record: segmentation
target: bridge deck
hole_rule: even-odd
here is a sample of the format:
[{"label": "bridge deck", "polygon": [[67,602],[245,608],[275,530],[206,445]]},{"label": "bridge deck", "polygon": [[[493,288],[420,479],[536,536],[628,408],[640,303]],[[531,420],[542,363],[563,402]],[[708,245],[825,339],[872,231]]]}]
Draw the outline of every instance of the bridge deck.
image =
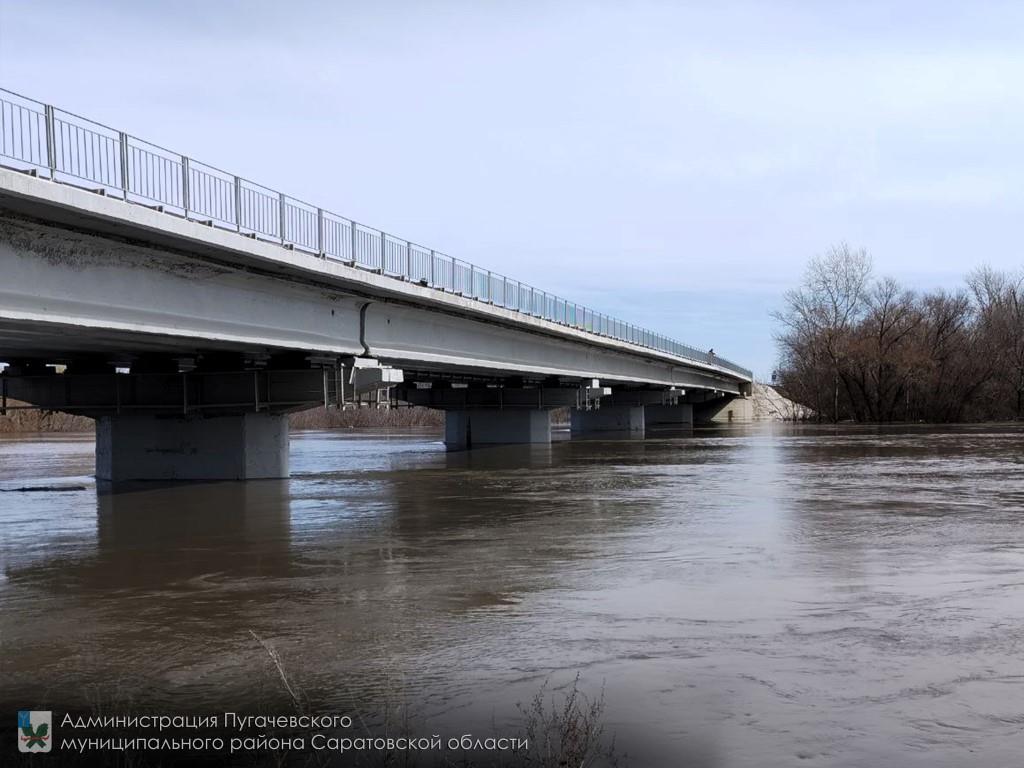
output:
[{"label": "bridge deck", "polygon": [[[258,250],[255,246],[272,245],[280,251],[311,254],[323,260],[325,275],[345,275],[345,270],[331,270],[328,265],[340,264],[383,279],[371,284],[377,292],[406,294],[410,291],[394,289],[395,284],[423,289],[416,299],[444,306],[455,302],[462,312],[484,307],[513,313],[517,323],[555,333],[556,329],[575,331],[596,340],[622,342],[630,349],[641,349],[707,370],[749,382],[750,370],[654,332],[623,322],[517,281],[334,214],[90,120],[0,89],[0,155],[17,169],[133,203],[136,214],[70,199],[71,195],[45,195],[8,179],[1,188],[6,206],[39,216],[44,197],[49,205],[45,214],[76,225],[84,214],[90,226],[110,229],[111,221],[121,218],[131,231],[146,226],[148,242],[179,247],[181,235],[220,249],[237,253]],[[168,221],[200,222],[210,230],[209,237],[198,237],[186,227],[160,226],[147,219],[144,210],[161,214]],[[260,254],[285,265],[297,261],[279,253],[272,259],[264,248]],[[243,235],[247,245],[238,246]]]},{"label": "bridge deck", "polygon": [[256,353],[265,348],[343,355],[370,355],[410,369],[509,375],[594,377],[625,383],[699,387],[736,391],[749,378],[718,362],[696,360],[377,273],[149,209],[75,187],[0,168],[0,259],[6,278],[0,287],[0,355],[28,357],[120,350],[133,353],[162,349],[184,354],[213,349],[234,349]]}]

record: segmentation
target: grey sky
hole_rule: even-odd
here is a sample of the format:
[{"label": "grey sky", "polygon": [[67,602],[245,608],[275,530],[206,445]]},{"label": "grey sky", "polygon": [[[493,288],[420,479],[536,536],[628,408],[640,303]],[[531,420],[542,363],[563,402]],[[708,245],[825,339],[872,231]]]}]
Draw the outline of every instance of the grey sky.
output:
[{"label": "grey sky", "polygon": [[775,360],[769,311],[800,274],[807,259],[840,239],[871,250],[879,270],[919,287],[952,286],[978,262],[1016,269],[1022,262],[1017,236],[1024,206],[1024,3],[728,3],[544,3],[424,2],[412,3],[52,2],[0,0],[0,85],[123,129],[336,211],[726,355],[767,376]]}]

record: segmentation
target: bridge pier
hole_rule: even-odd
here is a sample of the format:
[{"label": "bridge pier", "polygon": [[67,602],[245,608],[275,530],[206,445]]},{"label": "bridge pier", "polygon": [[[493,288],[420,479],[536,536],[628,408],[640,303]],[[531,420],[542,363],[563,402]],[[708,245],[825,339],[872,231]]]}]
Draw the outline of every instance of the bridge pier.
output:
[{"label": "bridge pier", "polygon": [[267,478],[288,477],[288,417],[282,414],[255,413],[212,417],[143,415],[101,416],[96,419],[96,479],[117,482],[124,480],[250,480]]},{"label": "bridge pier", "polygon": [[445,442],[448,450],[460,450],[484,445],[549,443],[551,439],[550,411],[538,409],[469,409],[465,410],[446,410],[445,415]]},{"label": "bridge pier", "polygon": [[655,427],[684,429],[693,427],[693,405],[688,402],[671,405],[652,404],[645,407],[645,427],[650,428]]},{"label": "bridge pier", "polygon": [[603,405],[599,408],[590,410],[573,408],[570,415],[571,425],[572,434],[605,433],[610,432],[640,436],[644,434],[645,427],[644,406],[640,405]]},{"label": "bridge pier", "polygon": [[98,480],[117,482],[131,480],[235,480],[287,478],[289,470],[287,415],[264,413],[245,413],[210,417],[151,414],[103,415],[96,418],[96,476]]},{"label": "bridge pier", "polygon": [[[272,367],[247,370],[207,370],[216,365],[243,364],[231,357],[210,354],[179,371],[180,361],[157,355],[132,360],[132,373],[115,373],[109,365],[75,363],[63,373],[40,373],[34,365],[19,363],[0,376],[3,394],[40,408],[84,415],[96,420],[96,478],[101,481],[150,480],[238,480],[288,477],[288,413],[315,405],[340,405],[344,395],[344,376],[353,369],[345,366],[297,369]],[[276,365],[303,362],[282,357],[266,362]],[[349,397],[362,391],[357,383],[348,385]],[[380,378],[362,376],[373,387],[381,386]],[[393,380],[402,372],[384,368],[384,373]]]}]

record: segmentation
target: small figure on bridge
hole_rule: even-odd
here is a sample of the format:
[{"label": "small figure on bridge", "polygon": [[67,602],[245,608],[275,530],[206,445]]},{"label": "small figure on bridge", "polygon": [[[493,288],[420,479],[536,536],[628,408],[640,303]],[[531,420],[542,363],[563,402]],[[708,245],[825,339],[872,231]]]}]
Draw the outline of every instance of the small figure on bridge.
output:
[{"label": "small figure on bridge", "polygon": [[709,348],[708,354],[710,357],[714,357],[715,355],[714,349],[712,347],[710,350]]}]

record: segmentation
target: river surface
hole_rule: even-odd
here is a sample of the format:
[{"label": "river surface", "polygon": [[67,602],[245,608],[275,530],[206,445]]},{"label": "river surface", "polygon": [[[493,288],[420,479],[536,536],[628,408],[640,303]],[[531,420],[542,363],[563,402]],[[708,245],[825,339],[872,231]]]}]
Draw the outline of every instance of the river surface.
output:
[{"label": "river surface", "polygon": [[275,649],[292,683],[317,712],[361,713],[372,720],[400,701],[426,735],[515,730],[517,702],[526,703],[545,682],[556,692],[577,676],[591,698],[605,691],[607,727],[636,766],[1019,766],[1024,764],[1024,431],[995,427],[896,430],[775,427],[637,440],[560,440],[548,447],[506,447],[447,454],[433,433],[310,432],[293,435],[291,480],[168,486],[146,483],[114,494],[97,489],[92,474],[93,446],[87,435],[0,438],[0,702],[7,708],[131,711],[260,711],[287,701],[269,656],[251,632]]}]

